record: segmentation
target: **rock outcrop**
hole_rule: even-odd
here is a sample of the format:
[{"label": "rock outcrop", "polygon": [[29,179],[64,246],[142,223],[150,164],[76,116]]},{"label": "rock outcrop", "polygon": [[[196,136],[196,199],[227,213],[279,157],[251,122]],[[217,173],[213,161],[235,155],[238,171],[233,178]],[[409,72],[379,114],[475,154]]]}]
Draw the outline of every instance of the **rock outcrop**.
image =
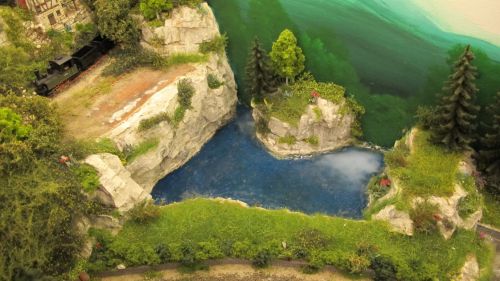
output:
[{"label": "rock outcrop", "polygon": [[[218,129],[232,119],[236,111],[237,96],[234,76],[225,56],[214,55],[210,57],[209,62],[196,65],[195,70],[182,77],[178,77],[174,83],[157,92],[136,112],[112,131],[109,136],[122,148],[129,146],[135,146],[148,139],[156,139],[160,142],[157,147],[128,164],[127,170],[131,172],[133,179],[149,193],[157,182],[171,172],[182,166],[197,153],[207,141],[211,139]],[[191,108],[187,110],[183,119],[176,128],[171,122],[163,122],[154,128],[142,132],[138,129],[140,121],[165,112],[172,117],[178,105],[177,96],[177,82],[183,79],[189,79],[196,90],[191,100]],[[225,84],[217,89],[209,89],[207,81],[207,74],[214,74]]]},{"label": "rock outcrop", "polygon": [[[270,117],[267,126],[269,130],[266,134],[257,133],[258,138],[270,152],[279,157],[295,156],[316,154],[335,150],[352,144],[353,138],[351,131],[352,126],[356,119],[354,115],[341,113],[343,104],[337,104],[322,98],[318,98],[315,105],[308,105],[297,126],[284,122],[274,117]],[[253,114],[253,118],[257,123],[265,118],[260,110],[254,107]],[[293,140],[287,142],[283,141],[287,138]]]},{"label": "rock outcrop", "polygon": [[457,279],[453,280],[460,281],[474,281],[479,280],[480,274],[480,270],[478,262],[476,257],[472,255],[468,256],[464,265],[461,270],[459,275]]},{"label": "rock outcrop", "polygon": [[[437,219],[437,227],[444,238],[449,239],[458,227],[469,230],[474,229],[482,217],[482,210],[481,208],[466,218],[461,217],[459,211],[459,204],[461,200],[468,196],[468,191],[467,193],[457,180],[455,184],[455,192],[449,197],[430,196],[426,198],[418,197],[413,198],[411,202],[411,207],[416,208],[420,203],[427,202],[436,206],[438,211],[434,214]],[[394,231],[409,235],[413,235],[414,229],[413,223],[407,211],[397,210],[394,204],[390,204],[372,216],[372,219],[386,221],[393,227]],[[392,179],[392,183],[391,188],[386,195],[374,202],[370,202],[370,206],[395,198],[401,193],[403,188],[397,179]],[[458,168],[459,173],[465,176],[472,176],[475,170],[474,165],[469,161],[460,161]],[[414,141],[419,129],[413,129],[406,136],[404,145],[409,149],[411,154],[415,148]],[[395,147],[401,145],[401,141],[396,141]],[[390,174],[387,169],[384,173]]]},{"label": "rock outcrop", "polygon": [[132,208],[135,203],[152,198],[149,194],[131,178],[130,172],[126,170],[121,161],[116,155],[104,153],[105,154],[100,154],[92,155],[85,159],[85,163],[94,167],[98,173],[101,186],[95,193],[95,195],[101,203],[114,207],[121,211],[126,211]]},{"label": "rock outcrop", "polygon": [[219,34],[218,26],[212,11],[208,4],[204,3],[197,9],[195,9],[185,6],[173,10],[170,16],[165,21],[163,26],[157,27],[143,26],[142,30],[143,34],[143,40],[142,45],[148,48],[152,48],[161,53],[166,55],[176,53],[193,53],[198,52],[199,44],[206,41],[210,40]]},{"label": "rock outcrop", "polygon": [[[225,53],[214,53],[209,55],[208,62],[193,65],[193,70],[181,77],[177,77],[171,84],[156,92],[137,110],[118,126],[112,130],[108,136],[116,142],[120,148],[137,145],[149,139],[156,139],[159,143],[157,147],[128,164],[126,168],[131,173],[133,178],[146,192],[150,192],[157,182],[171,172],[182,166],[197,153],[207,141],[211,139],[218,129],[232,119],[236,111],[237,98],[235,78]],[[209,6],[205,3],[198,9],[183,7],[175,9],[162,27],[143,29],[144,44],[164,54],[185,53],[198,52],[199,44],[220,34],[216,20]],[[186,112],[181,122],[176,126],[169,122],[163,122],[151,129],[141,132],[138,128],[142,120],[164,113],[173,116],[178,105],[177,96],[177,83],[183,79],[188,79],[195,88],[195,93],[191,100],[191,107]],[[207,79],[208,75],[214,75],[224,84],[216,89],[211,89],[208,85]],[[162,36],[163,41],[161,48],[155,48],[148,43],[154,37]]]}]

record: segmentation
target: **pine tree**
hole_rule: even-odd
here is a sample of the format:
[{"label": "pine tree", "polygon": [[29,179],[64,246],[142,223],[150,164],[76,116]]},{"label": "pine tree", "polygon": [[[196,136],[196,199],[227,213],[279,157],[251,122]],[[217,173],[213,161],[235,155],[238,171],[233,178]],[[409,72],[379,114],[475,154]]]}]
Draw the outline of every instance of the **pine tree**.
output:
[{"label": "pine tree", "polygon": [[471,64],[475,58],[470,46],[467,46],[464,52],[454,66],[455,71],[449,78],[443,89],[445,93],[440,102],[437,108],[436,124],[432,130],[432,139],[434,143],[443,145],[449,149],[458,151],[471,150],[470,146],[474,139],[474,134],[477,126],[475,124],[479,107],[474,104],[478,90],[475,85],[477,73],[476,68]]},{"label": "pine tree", "polygon": [[258,39],[259,38],[255,38],[254,43],[249,55],[246,68],[246,72],[247,92],[249,93],[259,102],[263,100],[265,93],[269,93],[276,90],[275,85],[274,77],[271,65],[268,57],[266,51],[262,47]]},{"label": "pine tree", "polygon": [[500,92],[498,92],[494,103],[487,110],[491,117],[491,122],[487,127],[486,125],[487,132],[483,138],[482,136],[481,143],[482,147],[479,153],[479,163],[481,168],[486,176],[488,184],[496,193],[500,195]]}]

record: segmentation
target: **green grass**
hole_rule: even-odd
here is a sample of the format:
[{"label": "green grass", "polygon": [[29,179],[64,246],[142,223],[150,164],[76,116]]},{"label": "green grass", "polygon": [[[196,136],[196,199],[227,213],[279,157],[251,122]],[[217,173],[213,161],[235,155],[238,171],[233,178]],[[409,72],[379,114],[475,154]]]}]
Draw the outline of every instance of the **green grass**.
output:
[{"label": "green grass", "polygon": [[278,143],[283,144],[293,145],[296,144],[297,140],[295,136],[290,135],[286,135],[288,136],[281,137],[278,139]]},{"label": "green grass", "polygon": [[321,83],[311,80],[306,81],[297,81],[295,84],[291,85],[289,90],[290,96],[286,97],[284,93],[285,92],[276,94],[270,98],[270,103],[272,103],[271,110],[271,115],[279,119],[292,125],[297,126],[301,116],[305,113],[306,108],[310,104],[311,94],[314,91],[318,92],[322,98],[332,101],[333,103],[340,104],[346,100],[344,96],[345,92],[345,88],[332,83]]},{"label": "green grass", "polygon": [[458,162],[462,159],[462,155],[458,153],[452,153],[440,147],[433,145],[429,142],[430,133],[425,131],[419,131],[415,137],[413,145],[413,150],[399,166],[395,167],[391,166],[391,162],[388,162],[390,176],[398,179],[402,186],[404,197],[409,197],[420,196],[426,198],[430,196],[451,196],[455,190],[455,183],[458,170]]},{"label": "green grass", "polygon": [[[460,230],[449,240],[445,240],[438,235],[417,235],[410,237],[390,232],[385,222],[375,221],[356,221],[322,215],[308,216],[283,210],[274,211],[252,208],[244,208],[234,203],[224,203],[206,199],[195,199],[162,207],[160,216],[157,220],[143,224],[127,222],[120,233],[114,238],[108,238],[105,246],[113,255],[106,261],[97,261],[110,266],[123,261],[127,266],[160,262],[154,251],[160,245],[166,245],[174,251],[169,252],[172,262],[181,257],[176,252],[180,245],[200,245],[209,249],[213,256],[220,257],[222,251],[223,255],[251,259],[263,248],[270,249],[273,257],[296,258],[298,254],[294,253],[293,249],[301,249],[306,258],[315,265],[331,264],[344,269],[349,269],[354,257],[360,256],[360,249],[369,249],[377,254],[389,257],[396,266],[398,278],[402,280],[449,280],[462,266],[467,255],[472,253],[477,255],[482,268],[487,268],[491,249],[472,232]],[[282,241],[287,243],[287,249],[282,248]],[[210,253],[203,256],[210,258]]]},{"label": "green grass", "polygon": [[159,140],[154,138],[150,139],[148,139],[142,142],[136,146],[131,148],[129,152],[127,154],[126,159],[128,163],[132,162],[138,157],[145,154],[150,151],[156,148],[159,144]]},{"label": "green grass", "polygon": [[458,205],[459,215],[464,219],[466,219],[472,214],[479,210],[480,207],[484,205],[483,201],[483,197],[481,195],[477,190],[474,177],[470,176],[459,176],[458,181],[461,185],[468,193],[468,195],[460,200]]},{"label": "green grass", "polygon": [[304,140],[308,143],[313,146],[318,146],[319,144],[319,137],[317,136],[312,136]]},{"label": "green grass", "polygon": [[483,223],[491,225],[499,229],[500,229],[500,197],[495,197],[495,196],[485,192],[483,195],[484,195],[484,204],[483,217],[482,221]]},{"label": "green grass", "polygon": [[141,120],[138,128],[139,132],[145,131],[154,127],[165,121],[170,122],[170,118],[167,112],[163,112],[149,118]]}]

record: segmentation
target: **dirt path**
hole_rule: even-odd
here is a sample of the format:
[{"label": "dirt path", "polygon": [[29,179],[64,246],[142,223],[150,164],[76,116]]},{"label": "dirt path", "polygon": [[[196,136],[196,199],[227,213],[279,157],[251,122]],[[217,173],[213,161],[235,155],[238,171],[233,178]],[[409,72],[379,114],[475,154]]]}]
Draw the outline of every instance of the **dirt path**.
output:
[{"label": "dirt path", "polygon": [[332,268],[328,267],[316,274],[305,274],[301,272],[299,263],[281,261],[276,263],[272,267],[265,269],[255,269],[247,261],[233,260],[229,260],[219,261],[209,267],[209,270],[188,274],[179,272],[174,265],[159,266],[155,272],[145,267],[128,269],[122,274],[117,271],[114,275],[108,274],[101,277],[101,281],[142,281],[146,280],[157,281],[256,281],[260,280],[271,281],[340,281],[361,280],[359,281],[370,280],[361,278],[352,279],[337,272]]},{"label": "dirt path", "polygon": [[[103,58],[96,66],[84,73],[60,92],[53,97],[53,102],[57,104],[67,130],[70,134],[78,138],[95,138],[101,136],[125,120],[150,98],[152,94],[160,90],[170,84],[178,77],[186,74],[195,68],[190,65],[182,65],[174,67],[167,71],[160,71],[142,68],[118,77],[101,77],[102,70],[109,64],[109,58]],[[116,112],[121,112],[117,117]]]}]

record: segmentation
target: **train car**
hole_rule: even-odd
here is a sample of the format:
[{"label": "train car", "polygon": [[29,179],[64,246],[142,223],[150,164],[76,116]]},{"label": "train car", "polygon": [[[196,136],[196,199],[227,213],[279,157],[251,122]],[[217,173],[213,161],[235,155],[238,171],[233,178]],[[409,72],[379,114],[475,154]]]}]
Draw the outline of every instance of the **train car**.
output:
[{"label": "train car", "polygon": [[37,94],[45,96],[50,95],[55,88],[61,84],[76,77],[82,72],[91,66],[104,54],[105,54],[114,47],[113,41],[101,36],[97,36],[88,44],[84,46],[70,56],[63,56],[49,62],[49,68],[46,70],[46,74],[41,75],[39,71],[35,72],[36,78],[34,83]]}]

